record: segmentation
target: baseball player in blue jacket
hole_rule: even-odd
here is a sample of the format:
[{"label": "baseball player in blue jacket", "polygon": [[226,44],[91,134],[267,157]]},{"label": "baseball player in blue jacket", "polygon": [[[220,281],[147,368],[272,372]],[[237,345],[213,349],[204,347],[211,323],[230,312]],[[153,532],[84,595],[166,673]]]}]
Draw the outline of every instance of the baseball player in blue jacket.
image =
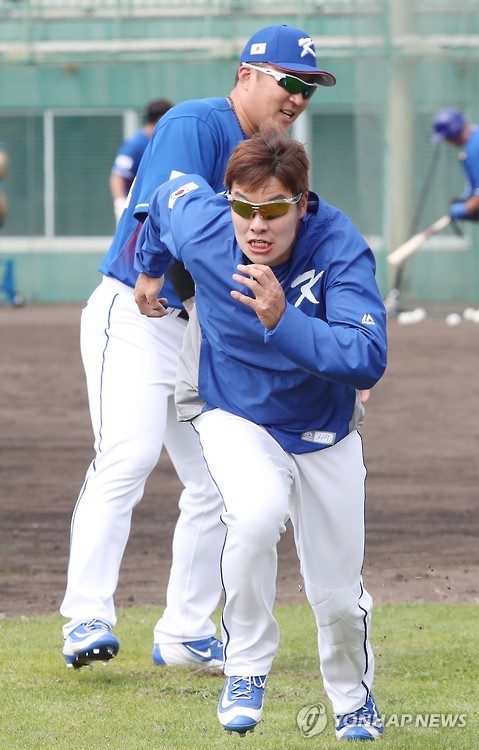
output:
[{"label": "baseball player in blue jacket", "polygon": [[197,436],[189,425],[177,422],[174,400],[177,367],[187,322],[186,302],[194,293],[194,285],[189,275],[177,295],[168,279],[165,284],[170,314],[159,321],[142,317],[134,300],[134,288],[138,273],[133,266],[136,240],[155,188],[177,173],[199,173],[215,192],[223,190],[225,169],[234,146],[257,131],[264,120],[272,120],[285,132],[305,110],[318,87],[335,85],[335,77],[320,67],[313,42],[305,31],[281,24],[261,29],[248,40],[241,54],[236,82],[229,96],[182,102],[163,114],[148,144],[110,248],[101,264],[102,281],[90,296],[81,319],[81,351],[87,379],[89,404],[95,438],[95,455],[88,470],[72,518],[67,588],[60,610],[65,619],[63,652],[67,665],[75,667],[116,657],[120,642],[112,631],[117,621],[114,598],[134,507],[142,499],[145,483],[165,446],[185,489],[181,494],[179,519],[174,533],[172,562],[167,593],[167,606],[154,628],[152,660],[159,666],[180,665],[219,668],[223,663],[223,648],[211,616],[221,597],[219,562],[226,527],[220,521],[222,502],[206,470]]},{"label": "baseball player in blue jacket", "polygon": [[199,435],[206,463],[224,502],[222,519],[227,529],[221,564],[225,600],[222,618],[226,681],[218,706],[219,721],[227,730],[245,734],[261,720],[265,685],[279,642],[278,626],[273,615],[279,537],[291,517],[307,597],[316,618],[322,677],[336,717],[336,734],[340,739],[370,740],[379,737],[384,729],[371,690],[374,673],[374,659],[369,638],[372,600],[362,583],[365,525],[365,467],[359,431],[363,413],[357,390],[371,388],[386,370],[386,314],[375,279],[375,260],[369,247],[347,216],[308,190],[308,161],[303,145],[285,138],[273,128],[266,128],[235,147],[224,177],[227,193],[217,194],[201,176],[191,174],[177,178],[156,190],[137,244],[136,266],[140,272],[134,295],[142,313],[152,318],[165,316],[167,299],[160,296],[163,275],[175,257],[183,262],[196,282],[196,309],[201,332],[200,355],[185,343],[176,395],[180,419],[190,419]]}]

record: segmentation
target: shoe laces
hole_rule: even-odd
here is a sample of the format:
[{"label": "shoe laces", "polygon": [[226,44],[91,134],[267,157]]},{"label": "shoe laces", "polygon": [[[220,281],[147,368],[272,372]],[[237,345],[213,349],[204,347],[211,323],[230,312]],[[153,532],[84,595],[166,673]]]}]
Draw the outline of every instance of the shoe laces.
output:
[{"label": "shoe laces", "polygon": [[354,712],[340,717],[343,722],[349,726],[376,726],[381,725],[381,720],[378,713],[373,699],[370,697],[366,703],[361,708]]},{"label": "shoe laces", "polygon": [[236,677],[232,679],[229,692],[232,700],[237,700],[241,699],[246,700],[251,700],[253,696],[254,688],[260,689],[264,689],[265,685],[266,677],[261,677],[252,676],[248,677]]},{"label": "shoe laces", "polygon": [[110,626],[105,622],[98,619],[92,619],[81,624],[88,630],[93,630],[100,629],[111,630]]}]

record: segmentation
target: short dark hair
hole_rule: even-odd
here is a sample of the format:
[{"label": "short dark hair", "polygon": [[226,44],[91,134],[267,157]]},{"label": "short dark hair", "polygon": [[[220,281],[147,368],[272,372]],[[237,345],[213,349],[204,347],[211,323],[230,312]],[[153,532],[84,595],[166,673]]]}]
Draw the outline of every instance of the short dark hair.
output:
[{"label": "short dark hair", "polygon": [[240,142],[233,151],[227,166],[225,176],[225,185],[230,191],[234,182],[253,189],[259,188],[268,178],[275,177],[294,195],[308,191],[308,181],[309,161],[304,146],[297,141],[289,139],[277,128],[267,125],[260,128],[259,132],[249,139]]},{"label": "short dark hair", "polygon": [[161,100],[156,100],[149,103],[146,109],[144,118],[146,123],[156,123],[168,110],[172,108],[173,104],[169,101],[165,99],[159,99]]}]

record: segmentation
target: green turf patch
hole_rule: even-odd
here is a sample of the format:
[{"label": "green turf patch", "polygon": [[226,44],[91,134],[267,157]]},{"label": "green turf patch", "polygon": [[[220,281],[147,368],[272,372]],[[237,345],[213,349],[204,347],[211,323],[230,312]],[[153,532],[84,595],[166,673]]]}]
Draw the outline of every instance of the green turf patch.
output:
[{"label": "green turf patch", "polygon": [[[267,684],[263,722],[245,739],[228,735],[217,722],[216,709],[223,682],[221,674],[207,674],[195,669],[155,667],[151,661],[152,631],[159,613],[155,607],[120,610],[116,632],[122,645],[118,657],[106,666],[98,664],[93,669],[67,670],[61,654],[61,617],[57,615],[0,619],[1,664],[0,675],[0,747],[6,750],[137,750],[163,748],[170,750],[213,750],[217,748],[272,750],[284,749],[333,748],[349,743],[336,741],[330,706],[325,694],[319,672],[314,621],[309,606],[278,606],[276,613],[281,629],[281,645]],[[472,605],[388,605],[374,610],[372,637],[376,658],[375,696],[387,726],[380,747],[404,750],[439,750],[443,748],[462,750],[479,749],[479,713],[477,683],[478,606]],[[323,705],[326,711],[326,726],[319,732],[325,720],[315,721]]]}]

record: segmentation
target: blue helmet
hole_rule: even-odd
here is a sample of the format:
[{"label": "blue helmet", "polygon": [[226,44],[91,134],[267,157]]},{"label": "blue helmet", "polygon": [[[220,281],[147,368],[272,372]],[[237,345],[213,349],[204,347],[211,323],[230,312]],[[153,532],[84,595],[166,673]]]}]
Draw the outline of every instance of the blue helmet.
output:
[{"label": "blue helmet", "polygon": [[436,114],[431,125],[436,132],[432,142],[438,143],[444,139],[455,141],[460,137],[466,123],[466,120],[462,112],[456,108],[450,107],[441,110]]}]

